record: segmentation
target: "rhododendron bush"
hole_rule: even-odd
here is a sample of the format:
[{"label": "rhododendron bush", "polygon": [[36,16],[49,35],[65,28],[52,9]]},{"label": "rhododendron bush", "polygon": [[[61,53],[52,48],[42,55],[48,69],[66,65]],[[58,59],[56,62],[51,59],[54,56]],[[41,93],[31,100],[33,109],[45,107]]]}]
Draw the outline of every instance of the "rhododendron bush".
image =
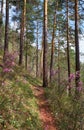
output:
[{"label": "rhododendron bush", "polygon": [[[81,81],[78,82],[78,87],[77,88],[75,87],[75,79],[81,76],[80,75],[79,72],[76,72],[76,74],[72,73],[70,74],[70,76],[68,80],[69,82],[68,83],[67,89],[69,90],[70,89],[71,91],[74,91],[76,88],[78,92],[81,92],[83,88],[83,82]],[[74,89],[74,90],[73,90]]]},{"label": "rhododendron bush", "polygon": [[1,84],[4,85],[4,83],[6,79],[6,78],[10,76],[11,78],[11,74],[13,74],[15,70],[14,69],[15,65],[16,67],[16,62],[17,52],[13,52],[11,53],[7,52],[5,55],[5,59],[3,63],[3,66],[1,70]]},{"label": "rhododendron bush", "polygon": [[[59,130],[83,130],[84,128],[84,90],[83,83],[81,79],[81,77],[80,80],[78,82],[78,87],[76,87],[75,82],[76,78],[78,78],[82,76],[80,75],[79,71],[72,73],[71,73],[69,78],[65,76],[63,78],[61,75],[62,72],[60,71],[53,71],[52,73],[53,77],[54,75],[53,82],[51,83],[49,88],[46,88],[46,96],[48,99],[51,106],[51,108],[56,118],[56,123],[58,124],[59,128]],[[59,79],[58,75],[60,72],[60,85],[58,84],[59,82],[58,77]],[[75,93],[76,89],[78,93],[77,97],[78,96],[77,98],[75,94]],[[69,96],[69,89],[71,93],[70,94]]]},{"label": "rhododendron bush", "polygon": [[14,65],[15,67],[15,61],[17,54],[16,52],[10,53],[7,52],[5,56],[5,58],[3,68],[3,72],[12,72],[13,70]]}]

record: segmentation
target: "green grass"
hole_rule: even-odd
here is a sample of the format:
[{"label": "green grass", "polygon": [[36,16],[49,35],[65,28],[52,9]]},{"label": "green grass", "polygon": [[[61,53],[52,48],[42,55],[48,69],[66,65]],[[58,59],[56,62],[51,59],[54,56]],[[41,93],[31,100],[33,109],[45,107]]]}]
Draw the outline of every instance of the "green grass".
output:
[{"label": "green grass", "polygon": [[17,76],[18,78],[18,80],[12,79],[12,81],[11,82],[8,78],[5,82],[5,86],[1,86],[0,89],[0,129],[3,130],[42,130],[42,126],[41,122],[39,118],[39,111],[36,98],[35,97],[31,89],[31,85],[38,84],[40,84],[40,82],[36,81],[30,77],[29,76],[25,77]]},{"label": "green grass", "polygon": [[39,78],[33,77],[29,76],[31,75],[26,74],[23,76],[27,79],[26,80],[30,81],[28,82],[34,86],[42,86],[42,82]]}]

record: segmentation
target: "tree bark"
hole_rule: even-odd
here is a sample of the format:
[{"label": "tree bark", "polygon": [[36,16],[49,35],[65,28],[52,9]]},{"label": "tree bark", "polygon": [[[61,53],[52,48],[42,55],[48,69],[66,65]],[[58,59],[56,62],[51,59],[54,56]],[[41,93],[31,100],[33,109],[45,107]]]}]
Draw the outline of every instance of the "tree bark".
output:
[{"label": "tree bark", "polygon": [[43,46],[44,44],[43,51],[43,87],[47,87],[48,85],[48,72],[47,67],[48,69],[47,62],[47,6],[48,0],[44,0],[44,33],[43,38],[44,36]]},{"label": "tree bark", "polygon": [[3,0],[1,1],[1,5],[0,16],[0,46],[2,42],[2,31],[1,27],[3,23]]},{"label": "tree bark", "polygon": [[5,60],[5,55],[7,51],[8,53],[8,37],[9,25],[9,0],[6,0],[6,12],[5,25],[5,33],[4,46],[4,55],[3,59]]},{"label": "tree bark", "polygon": [[40,77],[43,78],[43,32],[42,34],[42,45],[40,57]]},{"label": "tree bark", "polygon": [[3,15],[3,0],[1,2],[1,15]]},{"label": "tree bark", "polygon": [[78,28],[78,0],[75,0],[75,49],[76,57],[75,55],[76,68],[75,67],[76,73],[76,80],[75,78],[76,84],[76,95],[78,92],[78,90],[80,78],[80,65],[79,52],[79,40],[78,31],[79,33]]},{"label": "tree bark", "polygon": [[28,44],[26,40],[26,48],[25,52],[26,50],[25,59],[25,68],[27,71],[28,63],[27,65],[28,61]]},{"label": "tree bark", "polygon": [[70,83],[71,82],[70,79],[70,58],[69,45],[69,10],[68,12],[69,6],[68,8],[69,1],[68,0],[66,1],[67,15],[67,25],[66,23],[67,29],[67,62],[68,74],[68,78],[69,92],[69,96],[71,94],[71,90]]},{"label": "tree bark", "polygon": [[38,77],[38,19],[37,21],[37,35],[36,48],[36,77]]},{"label": "tree bark", "polygon": [[23,60],[23,56],[24,44],[24,31],[25,25],[25,21],[26,15],[25,17],[26,13],[26,0],[24,0],[22,11],[21,23],[21,27],[19,28],[21,28],[20,33],[20,46],[19,59],[19,65],[22,65]]},{"label": "tree bark", "polygon": [[60,94],[60,42],[58,37],[58,91]]},{"label": "tree bark", "polygon": [[55,45],[54,41],[56,28],[56,15],[57,5],[55,5],[55,10],[53,22],[53,31],[52,36],[51,49],[51,55],[50,68],[50,82],[51,82],[53,77],[52,73],[53,69],[54,55],[54,47],[55,47],[54,43]]}]

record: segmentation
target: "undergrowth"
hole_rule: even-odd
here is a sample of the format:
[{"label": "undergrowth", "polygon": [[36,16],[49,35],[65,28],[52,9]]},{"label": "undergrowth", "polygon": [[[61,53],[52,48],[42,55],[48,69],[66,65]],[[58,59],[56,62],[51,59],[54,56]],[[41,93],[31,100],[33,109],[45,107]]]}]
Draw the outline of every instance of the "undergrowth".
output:
[{"label": "undergrowth", "polygon": [[48,98],[49,103],[51,107],[51,109],[56,119],[56,123],[59,129],[60,130],[83,130],[84,128],[84,97],[82,93],[78,100],[75,99],[73,95],[69,97],[67,94],[66,90],[66,86],[59,86],[61,87],[60,94],[57,87],[57,85],[53,84],[55,85],[51,85],[54,87],[50,87],[45,89],[46,97],[47,98]]},{"label": "undergrowth", "polygon": [[[7,78],[6,76],[5,79],[4,83],[2,82],[0,88],[0,130],[42,130],[42,126],[39,117],[39,112],[38,108],[37,101],[31,89],[31,82],[32,78],[28,77],[30,78],[23,76],[25,75],[24,70],[22,73],[21,69],[18,69],[19,73],[15,72],[10,73],[12,74],[7,74]],[[21,74],[20,72],[21,70]],[[1,79],[2,80],[2,76]]]}]

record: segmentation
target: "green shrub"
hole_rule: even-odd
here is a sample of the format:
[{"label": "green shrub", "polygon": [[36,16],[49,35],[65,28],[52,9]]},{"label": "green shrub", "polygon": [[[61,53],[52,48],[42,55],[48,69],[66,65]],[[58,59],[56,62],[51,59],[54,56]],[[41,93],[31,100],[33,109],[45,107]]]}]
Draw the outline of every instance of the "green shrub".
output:
[{"label": "green shrub", "polygon": [[83,130],[84,128],[84,99],[82,95],[82,93],[79,99],[77,100],[76,101],[73,95],[72,96],[68,96],[66,91],[66,87],[62,86],[59,87],[61,87],[61,91],[59,92],[58,93],[58,89],[56,85],[55,85],[51,88],[46,88],[46,97],[48,98],[49,102],[50,106],[51,104],[51,109],[53,112],[56,118],[57,123],[56,121],[57,125],[58,123],[59,130]]}]

